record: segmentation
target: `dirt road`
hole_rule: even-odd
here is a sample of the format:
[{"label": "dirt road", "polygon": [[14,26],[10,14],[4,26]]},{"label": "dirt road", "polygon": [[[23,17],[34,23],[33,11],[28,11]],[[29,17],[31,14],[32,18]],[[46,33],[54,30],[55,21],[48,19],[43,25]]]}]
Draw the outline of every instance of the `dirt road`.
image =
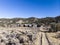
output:
[{"label": "dirt road", "polygon": [[35,45],[51,45],[49,41],[47,35],[46,37],[46,33],[42,32],[40,32],[37,34],[37,38],[35,42]]}]

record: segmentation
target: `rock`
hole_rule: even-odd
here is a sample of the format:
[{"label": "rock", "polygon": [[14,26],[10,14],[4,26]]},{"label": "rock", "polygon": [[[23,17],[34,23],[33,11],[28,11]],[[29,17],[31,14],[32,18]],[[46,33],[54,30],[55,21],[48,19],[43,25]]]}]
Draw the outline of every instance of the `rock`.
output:
[{"label": "rock", "polygon": [[26,33],[26,30],[24,33],[23,31],[11,30],[8,31],[8,30],[5,31],[4,29],[2,32],[1,30],[0,39],[0,45],[32,45],[33,41],[32,39],[33,37],[33,32],[31,31]]}]

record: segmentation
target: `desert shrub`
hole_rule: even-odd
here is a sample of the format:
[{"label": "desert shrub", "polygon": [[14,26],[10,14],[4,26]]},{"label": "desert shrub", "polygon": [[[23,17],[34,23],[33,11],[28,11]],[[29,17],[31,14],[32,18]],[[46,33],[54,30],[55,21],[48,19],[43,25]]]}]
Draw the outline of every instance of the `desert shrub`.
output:
[{"label": "desert shrub", "polygon": [[56,23],[52,23],[50,24],[53,32],[57,32]]},{"label": "desert shrub", "polygon": [[56,28],[59,32],[60,30],[60,23],[57,23],[56,26]]}]

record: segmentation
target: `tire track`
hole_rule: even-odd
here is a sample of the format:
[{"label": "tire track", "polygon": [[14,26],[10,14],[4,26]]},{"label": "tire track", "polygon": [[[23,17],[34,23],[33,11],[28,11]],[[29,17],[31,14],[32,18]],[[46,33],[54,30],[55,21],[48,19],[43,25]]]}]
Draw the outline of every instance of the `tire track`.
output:
[{"label": "tire track", "polygon": [[52,45],[47,36],[47,34],[45,34],[45,36],[49,44],[50,45]]},{"label": "tire track", "polygon": [[41,45],[42,45],[42,33],[41,35]]},{"label": "tire track", "polygon": [[35,45],[52,45],[49,40],[46,33],[42,32],[40,32],[37,34],[37,38],[35,42]]},{"label": "tire track", "polygon": [[51,45],[45,33],[42,33],[42,45]]}]

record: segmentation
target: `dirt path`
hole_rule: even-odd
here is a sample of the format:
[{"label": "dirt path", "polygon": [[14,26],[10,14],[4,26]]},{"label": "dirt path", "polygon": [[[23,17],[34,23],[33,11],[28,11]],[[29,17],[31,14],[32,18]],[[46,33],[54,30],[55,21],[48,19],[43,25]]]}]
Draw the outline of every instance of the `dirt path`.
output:
[{"label": "dirt path", "polygon": [[42,33],[42,45],[50,45],[50,43],[48,39],[48,38],[45,33]]},{"label": "dirt path", "polygon": [[41,33],[37,33],[36,35],[37,39],[35,41],[35,45],[42,45],[42,41],[41,37],[42,37]]},{"label": "dirt path", "polygon": [[37,35],[37,38],[35,42],[35,45],[50,45],[49,40],[46,38],[48,38],[45,33],[41,32],[40,31]]}]

